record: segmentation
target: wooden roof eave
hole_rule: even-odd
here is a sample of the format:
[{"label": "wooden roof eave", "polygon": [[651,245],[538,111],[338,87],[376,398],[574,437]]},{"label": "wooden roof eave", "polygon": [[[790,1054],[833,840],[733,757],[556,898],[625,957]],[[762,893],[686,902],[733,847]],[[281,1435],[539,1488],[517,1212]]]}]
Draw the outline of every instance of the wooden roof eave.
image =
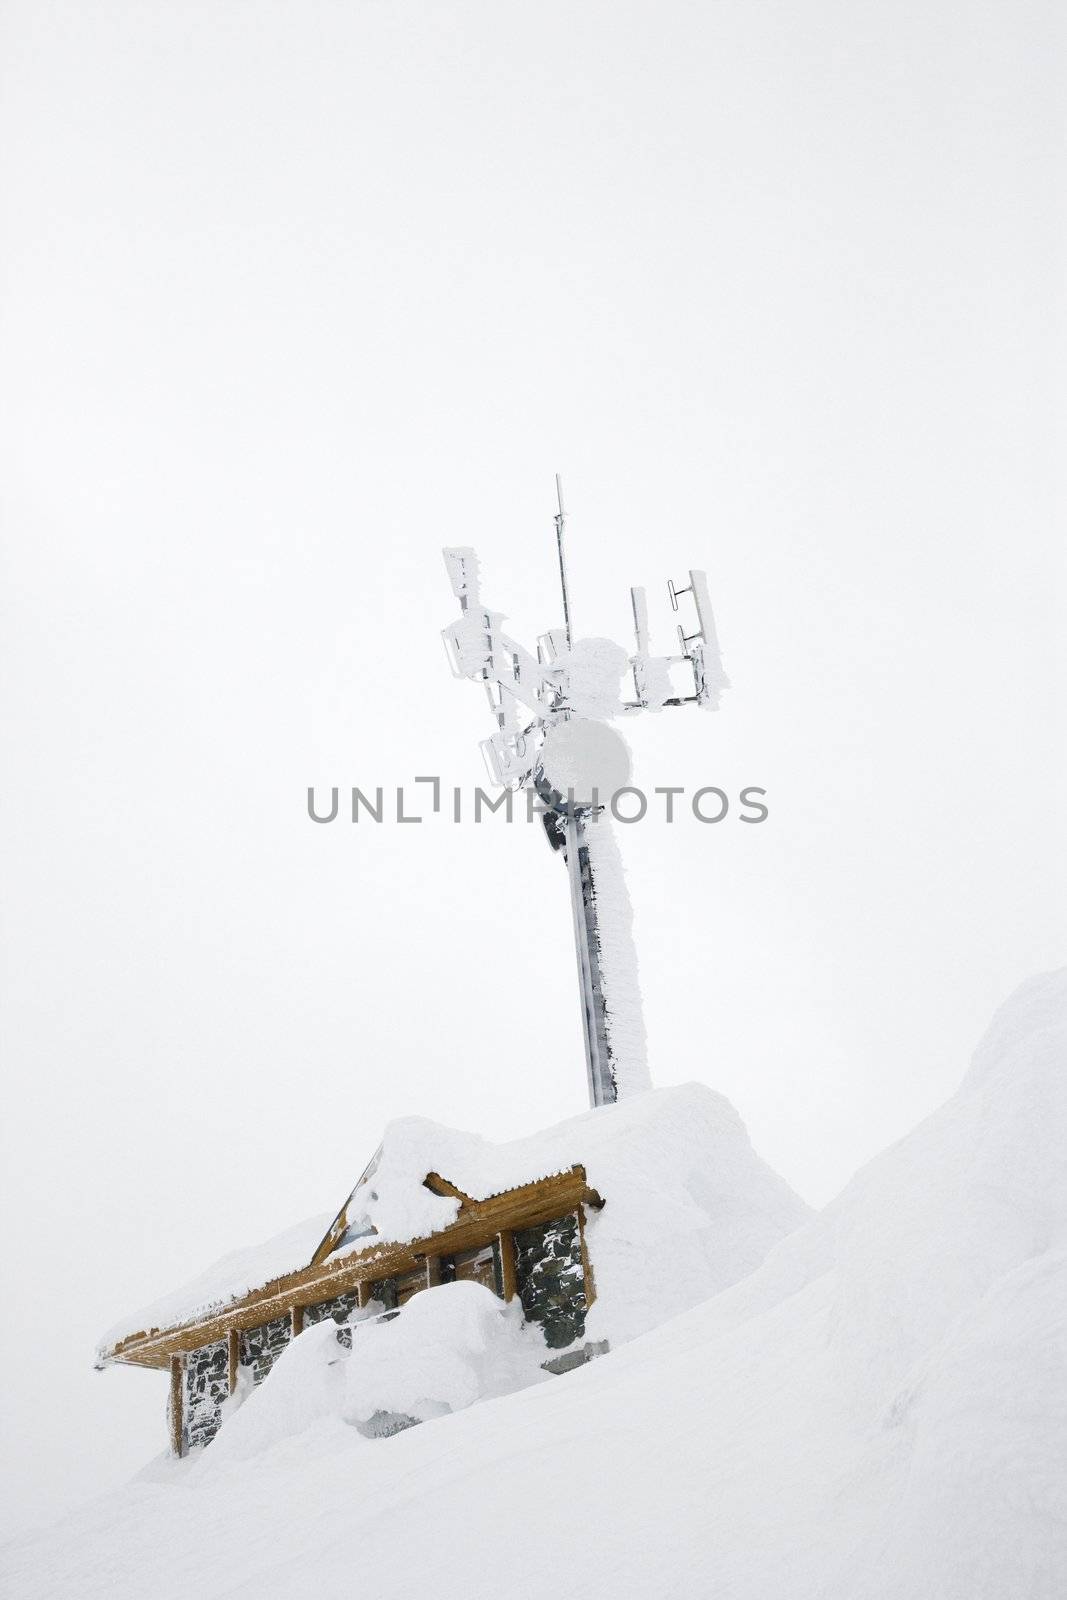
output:
[{"label": "wooden roof eave", "polygon": [[230,1303],[223,1310],[167,1328],[141,1331],[121,1339],[98,1359],[98,1367],[118,1363],[165,1369],[172,1356],[195,1350],[225,1337],[231,1330],[246,1331],[282,1315],[296,1307],[309,1306],[351,1291],[360,1283],[373,1282],[417,1269],[428,1256],[450,1255],[486,1244],[499,1232],[533,1226],[561,1215],[583,1203],[598,1209],[605,1204],[599,1194],[588,1186],[584,1167],[576,1165],[567,1171],[476,1201],[469,1201],[451,1225],[431,1235],[405,1243],[376,1242],[335,1259],[323,1260],[278,1278]]},{"label": "wooden roof eave", "polygon": [[338,1247],[348,1227],[348,1209],[353,1199],[363,1185],[374,1173],[381,1157],[383,1147],[380,1144],[331,1224],[312,1256],[310,1265],[317,1265],[331,1254]]}]

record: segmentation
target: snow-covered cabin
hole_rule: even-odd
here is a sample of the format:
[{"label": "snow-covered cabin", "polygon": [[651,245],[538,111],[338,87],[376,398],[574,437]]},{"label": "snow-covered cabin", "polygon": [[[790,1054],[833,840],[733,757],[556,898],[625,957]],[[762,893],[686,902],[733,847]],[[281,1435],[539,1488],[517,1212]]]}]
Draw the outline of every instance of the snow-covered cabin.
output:
[{"label": "snow-covered cabin", "polygon": [[391,1124],[375,1157],[335,1216],[315,1218],[254,1249],[228,1256],[191,1284],[112,1329],[97,1350],[97,1366],[125,1363],[170,1371],[170,1447],[179,1456],[210,1442],[221,1426],[228,1397],[262,1382],[290,1341],[311,1325],[333,1319],[339,1340],[357,1360],[360,1323],[394,1317],[413,1296],[447,1282],[470,1279],[521,1307],[523,1321],[543,1344],[543,1366],[562,1372],[641,1332],[752,1271],[773,1244],[806,1218],[805,1205],[753,1152],[740,1119],[725,1100],[700,1085],[649,1093],[570,1120],[533,1137],[500,1146],[414,1117]]}]

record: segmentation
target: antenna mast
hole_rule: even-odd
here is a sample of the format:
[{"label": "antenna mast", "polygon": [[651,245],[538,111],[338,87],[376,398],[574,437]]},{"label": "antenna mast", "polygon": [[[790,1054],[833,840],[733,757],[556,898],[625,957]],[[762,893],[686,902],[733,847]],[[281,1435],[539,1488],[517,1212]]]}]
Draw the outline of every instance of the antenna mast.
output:
[{"label": "antenna mast", "polygon": [[566,516],[563,499],[561,477],[558,472],[555,476],[558,508],[555,521],[567,649],[571,648],[573,641],[564,545],[565,521]]},{"label": "antenna mast", "polygon": [[[445,550],[445,561],[462,616],[442,633],[454,676],[482,682],[498,730],[481,746],[492,781],[506,788],[535,791],[549,845],[562,856],[568,871],[590,1100],[597,1107],[650,1087],[629,904],[622,867],[604,808],[630,780],[630,756],[625,740],[609,724],[617,717],[670,706],[695,705],[715,709],[728,680],[723,672],[704,573],[691,571],[688,586],[667,585],[671,606],[677,612],[679,595],[690,595],[694,620],[678,629],[677,653],[662,657],[649,654],[648,609],[644,589],[631,590],[636,649],[633,655],[607,639],[574,641],[564,551],[566,513],[559,474],[555,523],[565,626],[540,636],[535,655],[502,630],[503,614],[489,608],[481,598],[476,556],[468,547]],[[632,686],[632,697],[623,695],[623,674]]]}]

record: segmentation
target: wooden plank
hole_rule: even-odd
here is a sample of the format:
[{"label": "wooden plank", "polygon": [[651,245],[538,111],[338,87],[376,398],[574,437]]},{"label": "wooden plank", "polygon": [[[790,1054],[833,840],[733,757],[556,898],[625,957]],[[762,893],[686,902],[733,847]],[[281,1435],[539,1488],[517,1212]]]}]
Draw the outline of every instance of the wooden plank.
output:
[{"label": "wooden plank", "polygon": [[584,1204],[580,1202],[576,1208],[577,1212],[585,1298],[587,1311],[594,1304],[596,1297],[595,1280],[590,1256],[588,1251],[585,1234]]},{"label": "wooden plank", "polygon": [[502,1230],[513,1231],[546,1222],[577,1209],[583,1201],[599,1209],[605,1202],[586,1184],[584,1167],[576,1166],[570,1170],[472,1204],[452,1225],[426,1238],[406,1244],[372,1244],[359,1251],[287,1274],[242,1297],[221,1313],[199,1321],[136,1333],[119,1342],[103,1359],[164,1369],[172,1355],[196,1349],[226,1336],[231,1328],[249,1329],[287,1313],[293,1305],[305,1306],[351,1291],[364,1281],[370,1283],[421,1269],[426,1254],[451,1255],[488,1246]]},{"label": "wooden plank", "polygon": [[182,1453],[184,1386],[184,1358],[178,1354],[170,1357],[170,1389],[169,1412],[171,1450],[174,1455],[180,1457]]},{"label": "wooden plank", "polygon": [[426,1255],[426,1287],[430,1288],[439,1285],[441,1281],[441,1258],[437,1255]]},{"label": "wooden plank", "polygon": [[396,1280],[397,1303],[400,1308],[417,1293],[421,1292],[427,1287],[425,1269],[418,1269],[403,1275]]},{"label": "wooden plank", "polygon": [[457,1253],[453,1258],[453,1268],[456,1281],[462,1282],[467,1281],[476,1282],[496,1294],[496,1277],[494,1255],[494,1240],[473,1249]]},{"label": "wooden plank", "polygon": [[430,1172],[424,1180],[424,1186],[440,1197],[454,1198],[460,1201],[461,1208],[467,1208],[475,1204],[472,1198],[449,1181],[436,1172]]},{"label": "wooden plank", "polygon": [[503,1296],[504,1302],[510,1302],[515,1296],[517,1289],[516,1258],[516,1249],[512,1229],[500,1230],[497,1236],[497,1242],[501,1264],[501,1273]]},{"label": "wooden plank", "polygon": [[430,1190],[430,1194],[440,1195],[447,1200],[458,1200],[462,1210],[463,1206],[477,1205],[476,1201],[459,1189],[439,1173],[427,1173],[426,1178],[422,1179],[422,1187]]}]

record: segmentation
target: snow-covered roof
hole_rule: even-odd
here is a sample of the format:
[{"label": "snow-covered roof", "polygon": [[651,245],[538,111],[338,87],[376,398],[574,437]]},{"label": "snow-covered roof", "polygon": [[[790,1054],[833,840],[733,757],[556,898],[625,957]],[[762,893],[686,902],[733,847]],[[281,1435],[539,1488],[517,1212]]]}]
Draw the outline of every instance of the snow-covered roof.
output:
[{"label": "snow-covered roof", "polygon": [[[737,1280],[758,1265],[771,1245],[806,1219],[808,1207],[756,1156],[740,1118],[727,1100],[704,1086],[693,1084],[644,1094],[575,1117],[528,1137],[501,1144],[421,1118],[399,1119],[388,1126],[377,1158],[345,1207],[349,1233],[332,1260],[375,1244],[402,1243],[431,1236],[455,1222],[462,1201],[425,1187],[427,1174],[438,1173],[464,1194],[477,1201],[584,1165],[587,1181],[608,1204],[588,1222],[586,1236],[598,1288],[591,1337],[626,1338],[663,1319],[665,1302],[681,1309]],[[132,1334],[198,1321],[219,1312],[278,1277],[307,1266],[332,1221],[328,1213],[294,1227],[259,1246],[232,1253],[180,1289],[116,1324],[100,1342],[101,1357]]]},{"label": "snow-covered roof", "polygon": [[184,1285],[122,1319],[100,1339],[96,1357],[101,1360],[114,1346],[133,1333],[173,1327],[219,1310],[308,1261],[331,1221],[331,1213],[325,1213],[293,1226],[263,1242],[229,1252]]}]

